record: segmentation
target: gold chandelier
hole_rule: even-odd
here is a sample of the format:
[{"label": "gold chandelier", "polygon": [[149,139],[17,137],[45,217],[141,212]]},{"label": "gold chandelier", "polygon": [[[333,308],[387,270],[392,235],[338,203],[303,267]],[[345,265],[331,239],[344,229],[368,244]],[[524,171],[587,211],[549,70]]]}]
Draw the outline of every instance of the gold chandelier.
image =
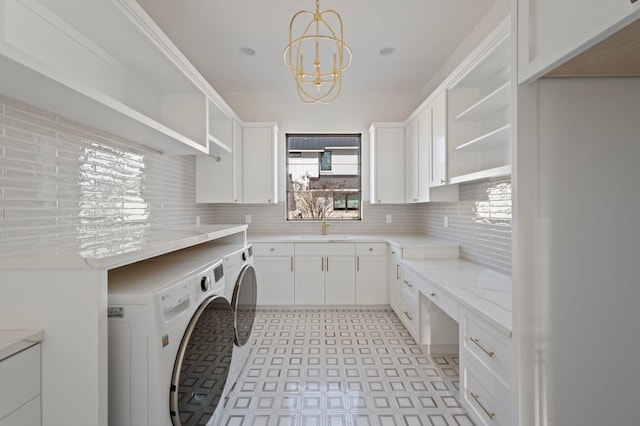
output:
[{"label": "gold chandelier", "polygon": [[[302,101],[309,104],[316,103],[329,103],[335,100],[341,92],[342,86],[342,72],[350,65],[352,58],[351,49],[343,42],[343,24],[340,15],[334,10],[326,10],[320,13],[319,0],[316,0],[316,9],[315,13],[303,10],[296,13],[291,20],[289,32],[289,42],[284,51],[284,61],[289,68],[296,84],[297,92]],[[293,36],[294,30],[301,31],[301,35],[297,37]],[[327,70],[327,63],[332,69]],[[331,22],[337,30],[332,29]]]}]

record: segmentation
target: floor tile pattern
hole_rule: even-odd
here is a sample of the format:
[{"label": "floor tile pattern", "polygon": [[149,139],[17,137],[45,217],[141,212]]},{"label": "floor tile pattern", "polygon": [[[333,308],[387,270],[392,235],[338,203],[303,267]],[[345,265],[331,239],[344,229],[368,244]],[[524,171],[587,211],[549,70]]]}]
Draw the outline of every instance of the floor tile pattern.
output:
[{"label": "floor tile pattern", "polygon": [[222,425],[235,426],[428,426],[474,425],[458,402],[458,356],[430,356],[423,353],[391,309],[326,309],[258,310],[251,339],[254,347],[238,381],[227,397]]}]

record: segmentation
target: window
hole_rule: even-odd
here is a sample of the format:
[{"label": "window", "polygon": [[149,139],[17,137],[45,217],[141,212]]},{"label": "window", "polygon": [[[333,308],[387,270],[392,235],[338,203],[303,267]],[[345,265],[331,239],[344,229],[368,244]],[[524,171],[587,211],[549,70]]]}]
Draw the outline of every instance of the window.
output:
[{"label": "window", "polygon": [[327,171],[331,171],[331,151],[327,150],[320,153],[320,171],[322,172]]},{"label": "window", "polygon": [[326,215],[327,219],[361,220],[361,178],[360,173],[361,165],[361,135],[339,135],[287,134],[287,220],[317,220]]}]

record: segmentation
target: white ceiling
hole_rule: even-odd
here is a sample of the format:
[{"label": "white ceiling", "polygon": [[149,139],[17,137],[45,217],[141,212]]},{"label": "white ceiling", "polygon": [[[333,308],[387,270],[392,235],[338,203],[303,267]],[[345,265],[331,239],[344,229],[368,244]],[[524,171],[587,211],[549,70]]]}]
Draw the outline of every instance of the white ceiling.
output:
[{"label": "white ceiling", "polygon": [[[343,17],[345,42],[352,48],[354,58],[351,67],[346,70],[342,81],[345,90],[367,92],[410,92],[420,90],[489,9],[497,0],[320,0],[320,10],[334,9]],[[314,0],[137,0],[140,4],[198,69],[218,92],[278,92],[294,89],[290,74],[283,61],[283,50],[288,41],[289,22],[296,11],[316,9]],[[379,50],[388,46],[395,47],[395,53],[388,57],[380,56]],[[257,51],[254,57],[248,57],[239,52],[241,47],[249,47]]]}]

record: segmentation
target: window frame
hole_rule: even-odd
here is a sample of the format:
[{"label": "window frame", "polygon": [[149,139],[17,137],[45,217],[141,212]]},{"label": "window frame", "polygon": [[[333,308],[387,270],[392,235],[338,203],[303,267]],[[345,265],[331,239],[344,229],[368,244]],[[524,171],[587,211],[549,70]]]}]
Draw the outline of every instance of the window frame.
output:
[{"label": "window frame", "polygon": [[[311,189],[296,191],[292,185],[301,183],[292,179],[290,158],[302,159],[305,151],[309,153],[318,152],[317,169],[316,185],[323,178],[327,179],[328,183],[336,183],[329,180],[344,176],[349,180],[350,184],[357,183],[357,188],[353,187],[329,189],[330,193],[342,192],[347,200],[351,197],[356,200],[357,207],[347,207],[353,202],[347,201],[344,208],[335,208],[335,195],[331,195],[332,199],[322,201],[328,212],[327,220],[336,221],[362,221],[363,209],[362,199],[363,195],[362,181],[363,177],[362,162],[362,133],[285,133],[284,161],[285,187],[285,221],[290,222],[315,222],[323,220],[318,211],[306,213],[307,217],[302,217],[303,211],[300,217],[292,217],[292,213],[299,209],[290,210],[290,203],[295,202],[296,192],[318,193],[322,190],[315,191]],[[336,140],[353,138],[357,141],[355,145],[341,145],[337,147],[326,141],[322,148],[316,147],[306,150],[302,149],[292,151],[293,156],[290,157],[291,142],[292,138],[336,138]],[[336,153],[342,150],[349,150],[356,151],[357,161],[346,166],[354,165],[357,169],[357,174],[347,174],[341,175],[336,173]],[[322,170],[322,156],[323,152],[330,152],[330,170]],[[320,199],[324,197],[315,194]],[[336,141],[334,145],[340,145]],[[306,185],[311,185],[308,181]]]}]

